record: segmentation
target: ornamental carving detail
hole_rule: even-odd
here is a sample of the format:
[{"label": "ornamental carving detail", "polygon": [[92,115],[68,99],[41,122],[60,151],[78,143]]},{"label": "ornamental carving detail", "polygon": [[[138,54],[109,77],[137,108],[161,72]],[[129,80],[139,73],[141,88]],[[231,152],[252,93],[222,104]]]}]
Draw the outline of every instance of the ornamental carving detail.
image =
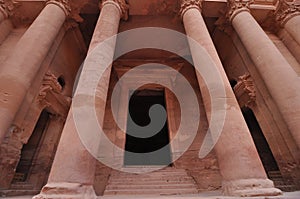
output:
[{"label": "ornamental carving detail", "polygon": [[196,8],[200,10],[201,12],[202,8],[202,0],[181,0],[181,7],[179,12],[182,17],[183,17],[183,16],[187,10],[191,9],[192,8]]},{"label": "ornamental carving detail", "polygon": [[279,0],[279,3],[277,8],[275,12],[276,21],[278,21],[281,26],[284,26],[286,22],[290,19],[295,16],[300,15],[300,1],[294,0],[290,1],[284,0]]},{"label": "ornamental carving detail", "polygon": [[128,18],[129,12],[129,6],[126,2],[125,0],[102,0],[102,4],[101,6],[102,8],[105,4],[114,3],[112,4],[117,4],[120,10],[121,14],[121,18],[125,20],[129,19]]},{"label": "ornamental carving detail", "polygon": [[67,114],[69,106],[71,102],[70,98],[63,95],[62,92],[62,86],[59,84],[58,79],[55,75],[49,72],[48,71],[45,75],[41,85],[39,93],[36,99],[41,108],[42,109],[46,107],[48,107],[49,111],[50,112],[54,114],[65,115]]},{"label": "ornamental carving detail", "polygon": [[3,14],[5,18],[7,18],[11,15],[13,10],[14,10],[16,2],[12,0],[0,0],[0,13],[2,13]]},{"label": "ornamental carving detail", "polygon": [[234,92],[239,103],[240,107],[249,107],[253,105],[255,103],[256,99],[256,92],[253,80],[252,78],[249,74],[245,74],[245,75],[239,77],[238,80],[237,84],[234,87]]},{"label": "ornamental carving detail", "polygon": [[65,11],[66,16],[70,15],[71,11],[71,6],[70,8],[69,0],[47,0],[47,3],[45,4],[54,4],[58,6],[63,9],[64,13]]},{"label": "ornamental carving detail", "polygon": [[250,5],[255,1],[251,0],[228,0],[227,2],[228,10],[227,17],[228,17],[230,21],[239,13],[243,11],[250,11]]}]

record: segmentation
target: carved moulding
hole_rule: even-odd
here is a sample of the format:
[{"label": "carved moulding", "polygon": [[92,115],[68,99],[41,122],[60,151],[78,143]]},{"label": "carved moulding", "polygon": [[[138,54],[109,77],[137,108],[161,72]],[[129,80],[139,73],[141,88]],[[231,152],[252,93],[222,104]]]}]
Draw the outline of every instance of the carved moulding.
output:
[{"label": "carved moulding", "polygon": [[240,107],[250,107],[254,105],[256,100],[256,92],[254,84],[252,77],[248,74],[246,74],[244,75],[239,77],[238,80],[237,84],[234,87],[234,92],[239,103]]},{"label": "carved moulding", "polygon": [[71,8],[69,2],[69,0],[47,0],[46,5],[49,4],[54,4],[60,7],[65,12],[66,16],[69,16],[71,12]]},{"label": "carved moulding", "polygon": [[103,6],[107,4],[112,4],[117,6],[121,14],[121,18],[124,20],[127,20],[128,19],[129,11],[129,6],[126,2],[125,0],[102,0],[102,3],[100,3],[100,8],[101,10]]},{"label": "carved moulding", "polygon": [[204,0],[181,0],[181,5],[179,13],[181,16],[182,18],[186,12],[187,11],[192,8],[194,8],[198,9],[201,13],[202,9],[202,1]]},{"label": "carved moulding", "polygon": [[289,19],[293,18],[295,16],[300,15],[300,1],[294,0],[290,1],[284,0],[279,0],[279,3],[276,10],[274,14],[275,14],[275,18],[279,25],[283,27]]},{"label": "carved moulding", "polygon": [[250,5],[255,1],[251,0],[228,0],[227,3],[228,8],[227,17],[230,20],[228,21],[232,21],[234,17],[238,14],[243,11],[247,11],[250,12]]}]

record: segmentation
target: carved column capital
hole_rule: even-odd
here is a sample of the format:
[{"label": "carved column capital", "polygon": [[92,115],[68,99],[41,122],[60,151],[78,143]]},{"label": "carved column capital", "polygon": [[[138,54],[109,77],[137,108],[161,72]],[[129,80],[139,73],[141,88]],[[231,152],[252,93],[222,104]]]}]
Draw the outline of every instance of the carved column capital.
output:
[{"label": "carved column capital", "polygon": [[69,0],[47,0],[46,5],[50,4],[54,4],[58,6],[65,12],[66,16],[69,16],[71,12],[71,8],[69,2]]},{"label": "carved column capital", "polygon": [[231,21],[232,21],[234,17],[238,14],[243,11],[247,11],[250,12],[250,4],[254,3],[253,2],[253,0],[228,0],[227,2],[228,7],[228,11],[227,16],[230,22]]},{"label": "carved column capital", "polygon": [[8,18],[11,15],[16,3],[15,1],[11,0],[0,0],[0,14],[3,14],[4,18]]},{"label": "carved column capital", "polygon": [[126,0],[102,0],[102,2],[100,8],[101,10],[102,8],[102,7],[108,4],[112,4],[116,6],[119,10],[121,14],[121,18],[125,20],[129,19],[128,18],[129,10],[129,6],[126,2]]},{"label": "carved column capital", "polygon": [[201,13],[202,9],[202,0],[181,0],[181,7],[179,12],[182,18],[186,12],[187,11],[192,8],[194,8],[198,9]]},{"label": "carved column capital", "polygon": [[279,3],[275,12],[275,16],[276,20],[279,24],[280,26],[284,26],[287,21],[295,16],[300,15],[300,1],[294,0],[289,1],[287,0],[279,0]]}]

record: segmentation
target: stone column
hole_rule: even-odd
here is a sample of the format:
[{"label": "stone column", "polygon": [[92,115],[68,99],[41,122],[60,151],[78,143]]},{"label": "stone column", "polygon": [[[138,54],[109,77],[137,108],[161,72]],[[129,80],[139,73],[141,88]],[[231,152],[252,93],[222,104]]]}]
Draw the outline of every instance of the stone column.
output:
[{"label": "stone column", "polygon": [[296,73],[266,34],[250,13],[248,7],[249,3],[241,1],[237,2],[233,0],[229,4],[231,7],[229,13],[232,25],[237,33],[260,74],[284,119],[298,147],[300,147],[300,91],[300,80]]},{"label": "stone column", "polygon": [[53,43],[64,22],[69,11],[69,8],[65,0],[49,0],[45,7],[41,12],[16,45],[14,50],[1,66],[0,71],[0,144],[11,125],[18,110],[23,101],[26,94],[41,65]]},{"label": "stone column", "polygon": [[298,0],[294,0],[290,2],[286,0],[280,0],[279,3],[278,7],[275,13],[276,19],[279,23],[280,26],[286,29],[288,33],[290,33],[292,37],[296,40],[299,46],[300,44],[300,1]]},{"label": "stone column", "polygon": [[[226,75],[213,43],[201,14],[201,2],[198,0],[182,0],[182,4],[181,13],[186,33],[190,38],[188,39],[194,64],[203,67],[214,67],[207,65],[206,61],[197,49],[191,39],[192,39],[205,49],[215,64],[219,73],[220,73],[225,90],[226,96],[220,94],[218,85],[212,90],[208,91],[201,75],[197,71],[197,77],[201,91],[208,120],[212,114],[221,115],[224,110],[224,103],[218,107],[214,107],[214,112],[211,111],[210,100],[210,92],[215,92],[220,98],[226,98],[226,114],[222,133],[215,147],[215,151],[217,155],[221,174],[223,178],[222,187],[225,195],[240,196],[278,195],[282,192],[274,187],[272,181],[268,180],[252,139],[251,135],[243,118],[241,111]],[[214,126],[222,125],[223,120],[221,118],[217,124],[209,124]],[[215,77],[209,77],[210,81]],[[211,84],[215,84],[212,80]]]},{"label": "stone column", "polygon": [[[43,188],[40,194],[34,197],[36,199],[45,198],[87,198],[91,199],[96,197],[93,187],[94,182],[96,161],[92,155],[87,150],[80,139],[75,125],[75,121],[73,117],[73,110],[71,108],[62,134],[47,184]],[[89,87],[90,79],[95,77],[91,77],[85,76],[86,72],[86,67],[88,64],[90,70],[95,71],[95,75],[100,70],[104,70],[107,63],[111,63],[113,58],[115,47],[115,41],[108,44],[102,48],[96,48],[96,45],[117,34],[121,17],[125,17],[127,13],[127,6],[124,0],[104,0],[101,6],[102,7],[98,21],[96,25],[87,56],[93,54],[85,63],[81,72],[80,81],[76,90],[81,90]],[[101,82],[98,84],[96,105],[93,104],[96,108],[97,115],[101,124],[103,124],[104,115],[110,76],[111,68],[110,66],[103,74]],[[86,104],[87,102],[85,97],[90,97],[86,95],[79,99],[83,99],[79,103]],[[91,139],[91,145],[95,146],[95,141]],[[106,57],[112,58],[109,61]],[[87,127],[86,132],[90,131]]]}]

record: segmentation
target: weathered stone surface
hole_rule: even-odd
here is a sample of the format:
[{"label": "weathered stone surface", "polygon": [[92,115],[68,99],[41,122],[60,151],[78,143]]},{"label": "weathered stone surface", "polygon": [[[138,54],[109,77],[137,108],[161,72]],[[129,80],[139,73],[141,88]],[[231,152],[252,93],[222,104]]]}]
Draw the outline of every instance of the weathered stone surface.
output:
[{"label": "weathered stone surface", "polygon": [[[216,191],[208,194],[216,198],[244,197],[249,198],[255,196],[262,199],[273,198],[282,193],[276,187],[286,191],[292,191],[300,188],[299,112],[300,34],[299,0],[231,0],[227,1],[175,0],[101,0],[64,0],[30,1],[0,0],[0,185],[0,196],[10,195],[37,194],[34,199],[59,198],[94,198],[105,193],[105,198],[118,198],[122,195],[129,194],[128,198],[134,198],[138,194],[147,194],[151,197],[157,194],[196,194],[191,197],[208,197],[201,192]],[[204,158],[199,158],[199,151],[208,129],[212,112],[210,94],[201,78],[192,65],[173,53],[152,49],[141,49],[127,54],[114,61],[106,71],[102,71],[105,65],[111,62],[114,55],[115,41],[111,45],[98,50],[93,60],[86,64],[91,64],[94,74],[105,72],[97,87],[95,106],[98,122],[102,124],[108,139],[119,148],[124,149],[126,145],[126,134],[119,127],[126,127],[128,116],[128,94],[131,87],[124,87],[120,92],[117,117],[121,118],[121,124],[117,124],[112,114],[111,97],[114,87],[122,76],[137,66],[152,62],[165,64],[180,72],[192,86],[198,99],[199,107],[201,114],[198,131],[194,141],[181,157],[172,163],[172,167],[155,172],[141,175],[123,173],[112,169],[101,163],[97,163],[82,144],[77,133],[70,104],[77,83],[76,74],[87,53],[90,55],[97,45],[106,39],[120,32],[141,27],[158,27],[171,29],[188,35],[201,45],[211,57],[221,75],[225,90],[226,106],[218,107],[220,112],[226,109],[226,118],[220,139],[215,148]],[[181,113],[179,101],[171,91],[158,85],[145,85],[139,89],[163,90],[166,105],[169,139],[175,139],[180,122]],[[105,146],[101,155],[110,155],[115,164],[127,172],[138,168],[124,167],[124,155]],[[192,47],[183,57],[192,58],[203,67],[209,67],[204,60],[198,59],[199,53]],[[180,153],[176,151],[184,136],[171,146],[171,157],[177,157]],[[78,73],[82,82],[95,79],[95,75],[85,77],[85,68]],[[143,77],[137,74],[127,85],[143,81]],[[155,80],[171,76],[171,73],[162,73],[150,79]],[[181,86],[181,82],[165,78],[173,86]],[[178,45],[184,49],[189,49],[188,39]],[[78,89],[88,89],[90,84],[80,83]],[[95,149],[98,145],[97,138],[89,142]],[[43,114],[48,115],[42,126],[39,121]],[[251,121],[246,120],[248,111],[253,113]],[[89,98],[82,98],[79,104],[84,105]],[[285,193],[281,198],[290,198]]]}]

